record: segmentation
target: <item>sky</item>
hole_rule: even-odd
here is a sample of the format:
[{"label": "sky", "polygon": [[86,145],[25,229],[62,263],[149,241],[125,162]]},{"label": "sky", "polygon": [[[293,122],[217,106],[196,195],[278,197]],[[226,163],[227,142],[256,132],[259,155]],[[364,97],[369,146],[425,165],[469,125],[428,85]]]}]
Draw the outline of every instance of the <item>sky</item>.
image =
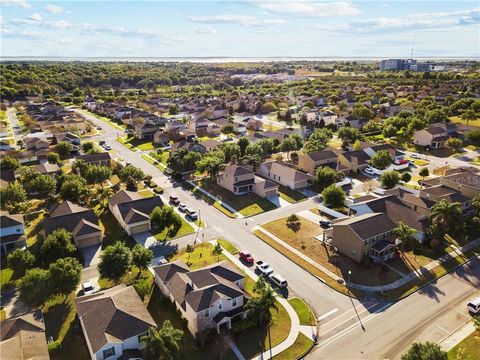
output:
[{"label": "sky", "polygon": [[255,0],[233,1],[62,1],[0,0],[1,56],[28,57],[32,56],[77,57],[337,57],[409,57],[414,41],[414,57],[480,57],[480,1],[460,1],[454,0],[432,1],[379,0],[375,1],[317,1],[313,0],[295,1],[259,1]]}]

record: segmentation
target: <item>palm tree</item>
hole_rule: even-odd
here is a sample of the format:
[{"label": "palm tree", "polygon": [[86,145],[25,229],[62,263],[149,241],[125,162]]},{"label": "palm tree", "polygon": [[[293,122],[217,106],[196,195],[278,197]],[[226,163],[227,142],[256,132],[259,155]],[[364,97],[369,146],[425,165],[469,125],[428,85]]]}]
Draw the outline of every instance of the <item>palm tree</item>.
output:
[{"label": "palm tree", "polygon": [[188,150],[185,148],[180,148],[173,153],[170,159],[176,164],[178,165],[182,165],[183,162],[183,158],[188,154]]},{"label": "palm tree", "polygon": [[146,360],[171,359],[176,358],[179,351],[181,341],[183,334],[183,330],[176,329],[172,326],[169,320],[165,320],[161,328],[150,327],[147,335],[140,340],[145,344],[144,355]]},{"label": "palm tree", "polygon": [[269,325],[271,318],[271,314],[270,309],[272,308],[278,311],[278,307],[276,303],[275,293],[271,286],[263,280],[259,280],[260,284],[256,283],[254,290],[259,296],[253,298],[248,301],[245,306],[247,313],[258,320],[258,325]]},{"label": "palm tree", "polygon": [[398,226],[393,230],[395,235],[399,238],[402,242],[403,251],[405,251],[407,247],[407,246],[413,248],[414,245],[416,240],[414,236],[416,232],[416,230],[410,227],[402,222],[399,222]]},{"label": "palm tree", "polygon": [[441,200],[431,208],[430,214],[430,218],[433,223],[440,225],[443,230],[444,234],[451,230],[453,230],[457,225],[461,223],[462,211],[460,203],[457,202],[453,203],[449,203],[445,200]]}]

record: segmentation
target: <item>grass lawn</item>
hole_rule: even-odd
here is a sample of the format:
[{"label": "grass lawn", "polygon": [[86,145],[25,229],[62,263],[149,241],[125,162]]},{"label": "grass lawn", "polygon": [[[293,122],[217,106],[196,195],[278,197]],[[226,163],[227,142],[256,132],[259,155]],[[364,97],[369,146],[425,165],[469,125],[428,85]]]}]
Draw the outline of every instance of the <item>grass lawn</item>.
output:
[{"label": "grass lawn", "polygon": [[219,238],[217,241],[223,248],[231,254],[234,255],[238,253],[239,251],[237,248],[230,243],[224,239]]},{"label": "grass lawn", "polygon": [[155,196],[155,194],[149,189],[146,189],[142,190],[138,192],[142,197],[149,198]]},{"label": "grass lawn", "polygon": [[221,205],[219,201],[215,201],[211,198],[197,189],[195,189],[192,192],[196,197],[200,198],[209,204],[214,206],[216,209],[220,211],[225,215],[231,218],[236,218],[237,216]]},{"label": "grass lawn", "polygon": [[[462,118],[457,116],[453,116],[449,118],[453,123],[461,123],[467,125],[467,121],[462,119]],[[477,117],[477,120],[471,121],[468,122],[468,125],[471,126],[480,126],[480,118]]]},{"label": "grass lawn", "polygon": [[464,353],[469,357],[461,359],[465,359],[472,360],[476,359],[480,359],[480,332],[476,331],[463,340],[448,352],[448,360],[454,360],[458,359],[457,354],[460,349],[463,349]]},{"label": "grass lawn", "polygon": [[177,238],[191,234],[195,232],[193,227],[182,217],[181,216],[182,225],[178,232],[174,235],[170,235],[168,229],[164,229],[164,230],[160,232],[152,227],[152,233],[155,238],[159,241],[165,241]]},{"label": "grass lawn", "polygon": [[298,359],[302,357],[310,348],[313,344],[313,340],[309,338],[300,332],[297,337],[293,345],[288,348],[279,354],[273,357],[274,360],[285,360]]},{"label": "grass lawn", "polygon": [[117,284],[113,279],[99,278],[98,283],[100,288],[103,289],[110,288],[119,284],[125,284],[128,286],[133,285],[137,281],[142,279],[146,279],[152,286],[154,281],[153,276],[149,270],[144,270],[140,272],[139,269],[133,266],[125,275],[121,277]]},{"label": "grass lawn", "polygon": [[143,151],[147,151],[154,150],[155,148],[151,139],[139,139],[135,136],[130,135],[126,135],[126,136],[119,137],[117,140],[121,143],[129,148],[134,148],[135,150],[131,149],[134,151],[137,149]]},{"label": "grass lawn", "polygon": [[301,326],[302,325],[308,325],[315,326],[316,324],[316,318],[315,314],[313,314],[308,305],[302,300],[298,298],[293,298],[289,300],[288,301],[292,307],[293,307],[299,318]]},{"label": "grass lawn", "polygon": [[0,312],[0,322],[5,320],[6,318],[6,314],[5,310],[1,309]]},{"label": "grass lawn", "polygon": [[295,203],[306,199],[306,197],[301,193],[297,191],[284,186],[280,186],[279,189],[279,196],[283,199],[290,203]]},{"label": "grass lawn", "polygon": [[252,193],[247,195],[238,196],[214,183],[207,180],[203,180],[201,186],[205,190],[227,204],[245,217],[256,215],[276,208],[274,204],[267,200],[262,198],[257,195]]},{"label": "grass lawn", "polygon": [[415,159],[407,157],[406,160],[408,160],[414,163],[415,165],[423,167],[429,164],[429,161],[420,159]]},{"label": "grass lawn", "polygon": [[168,151],[164,151],[159,154],[157,152],[153,151],[149,153],[149,157],[150,156],[159,162],[166,166],[168,165],[169,153]]},{"label": "grass lawn", "polygon": [[42,310],[43,312],[45,324],[45,334],[48,342],[50,338],[61,343],[61,349],[53,354],[51,354],[52,359],[66,359],[81,360],[89,358],[88,350],[80,328],[80,324],[76,320],[77,311],[74,303],[75,295],[73,292],[69,297],[58,296],[47,302]]},{"label": "grass lawn", "polygon": [[172,255],[168,256],[168,261],[173,261],[181,259],[191,268],[189,269],[195,270],[217,262],[222,261],[227,259],[223,254],[217,255],[213,253],[214,246],[210,243],[201,243],[194,247],[191,253],[186,252],[185,248]]},{"label": "grass lawn", "polygon": [[288,227],[286,217],[262,225],[262,227],[309,257],[318,263],[344,279],[348,277],[348,270],[352,271],[351,281],[355,283],[363,285],[381,285],[390,283],[400,278],[398,274],[385,267],[379,265],[373,264],[367,267],[357,263],[347,257],[340,254],[333,255],[333,250],[325,246],[319,241],[314,238],[321,234],[322,230],[319,225],[301,217],[297,225]]},{"label": "grass lawn", "polygon": [[131,139],[133,139],[133,137],[131,138],[127,135],[127,136],[118,137],[116,140],[121,144],[125,146],[127,148],[134,152],[138,150],[137,148],[130,143],[129,139]]}]

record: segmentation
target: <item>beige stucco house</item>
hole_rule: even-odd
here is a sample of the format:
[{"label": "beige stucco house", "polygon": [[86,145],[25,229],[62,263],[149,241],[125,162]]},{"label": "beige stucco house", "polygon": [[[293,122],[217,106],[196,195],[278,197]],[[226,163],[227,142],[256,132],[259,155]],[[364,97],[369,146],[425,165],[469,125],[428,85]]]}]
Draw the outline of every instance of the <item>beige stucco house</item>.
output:
[{"label": "beige stucco house", "polygon": [[289,188],[293,190],[298,189],[306,188],[314,177],[311,175],[297,170],[280,161],[269,161],[261,164],[257,174],[267,179]]},{"label": "beige stucco house", "polygon": [[321,166],[331,166],[336,167],[337,159],[338,158],[337,153],[330,149],[326,149],[322,151],[313,152],[308,154],[303,154],[299,156],[298,168],[303,171],[308,173],[314,175],[317,168]]}]

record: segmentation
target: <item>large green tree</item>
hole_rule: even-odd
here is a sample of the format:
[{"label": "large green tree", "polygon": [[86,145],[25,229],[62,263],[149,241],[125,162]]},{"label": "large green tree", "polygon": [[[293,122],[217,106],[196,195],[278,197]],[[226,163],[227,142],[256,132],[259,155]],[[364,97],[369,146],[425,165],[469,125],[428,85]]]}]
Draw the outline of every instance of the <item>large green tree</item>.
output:
[{"label": "large green tree", "polygon": [[401,360],[447,360],[448,358],[447,353],[442,350],[439,345],[431,342],[426,342],[424,343],[413,343],[409,350],[401,356]]},{"label": "large green tree", "polygon": [[313,181],[314,187],[315,185],[318,189],[320,191],[333,184],[339,179],[339,175],[335,170],[330,167],[326,166],[324,166],[316,169],[315,175]]},{"label": "large green tree", "polygon": [[59,259],[55,262],[49,265],[50,279],[51,285],[53,290],[55,294],[62,295],[66,297],[76,289],[80,283],[81,277],[82,266],[78,260],[74,258],[69,257]]},{"label": "large green tree", "polygon": [[[132,264],[138,268],[140,270],[146,270],[151,262],[153,258],[153,253],[150,249],[146,248],[140,244],[136,244],[132,249],[131,254],[131,260]],[[139,274],[140,276],[140,271]]]},{"label": "large green tree", "polygon": [[455,231],[462,222],[462,209],[460,203],[455,202],[450,203],[444,199],[432,206],[430,213],[430,218],[433,224],[442,230],[443,234],[453,231]]},{"label": "large green tree", "polygon": [[40,248],[41,253],[46,260],[50,262],[54,261],[57,259],[67,257],[74,255],[76,251],[76,247],[73,242],[73,238],[72,234],[63,228],[55,230],[47,236],[47,237],[43,242]]},{"label": "large green tree", "polygon": [[383,172],[380,178],[382,186],[383,187],[387,189],[390,189],[396,186],[400,180],[401,177],[398,171],[392,170],[394,171],[387,171]]},{"label": "large green tree", "polygon": [[392,164],[392,158],[388,150],[380,150],[373,155],[370,160],[370,164],[374,167],[381,170],[385,169]]},{"label": "large green tree", "polygon": [[26,201],[26,193],[24,189],[21,184],[16,181],[13,183],[8,184],[6,188],[0,190],[0,206],[2,210],[11,210],[16,208],[20,205]]},{"label": "large green tree", "polygon": [[101,277],[110,279],[118,281],[128,270],[130,268],[131,258],[131,253],[130,249],[126,246],[124,242],[119,241],[114,244],[110,245],[105,248],[100,256],[100,262],[98,265],[98,269]]},{"label": "large green tree", "polygon": [[38,268],[34,268],[26,271],[24,276],[18,283],[19,296],[23,303],[31,307],[36,307],[41,306],[51,297],[50,274],[48,270]]},{"label": "large green tree", "polygon": [[321,194],[323,199],[324,204],[330,207],[335,208],[341,208],[345,206],[345,197],[346,199],[345,193],[342,188],[337,186],[333,184],[324,189]]}]

